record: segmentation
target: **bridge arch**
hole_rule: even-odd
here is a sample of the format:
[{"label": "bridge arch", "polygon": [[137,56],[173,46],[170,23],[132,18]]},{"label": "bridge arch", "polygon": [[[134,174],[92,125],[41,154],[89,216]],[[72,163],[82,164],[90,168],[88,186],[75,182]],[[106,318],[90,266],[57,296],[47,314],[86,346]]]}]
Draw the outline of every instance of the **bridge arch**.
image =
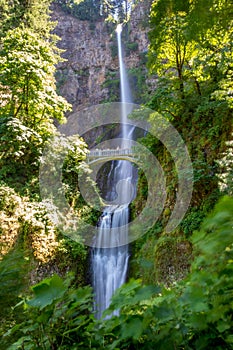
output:
[{"label": "bridge arch", "polygon": [[103,150],[99,149],[95,149],[90,151],[90,152],[87,156],[87,163],[91,165],[92,164],[96,164],[113,160],[125,160],[130,161],[132,162],[135,158],[135,162],[136,160],[135,153],[130,149],[111,149]]}]

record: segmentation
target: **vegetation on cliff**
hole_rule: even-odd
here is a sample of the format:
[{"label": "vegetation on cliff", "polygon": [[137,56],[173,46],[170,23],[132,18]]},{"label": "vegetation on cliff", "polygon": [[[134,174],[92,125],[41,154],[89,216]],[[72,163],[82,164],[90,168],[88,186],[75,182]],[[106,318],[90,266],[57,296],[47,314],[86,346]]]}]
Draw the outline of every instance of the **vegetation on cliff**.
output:
[{"label": "vegetation on cliff", "polygon": [[54,3],[58,4],[68,13],[81,20],[91,21],[93,23],[96,21],[104,19],[108,21],[114,21],[114,22],[118,21],[121,23],[129,20],[131,10],[133,5],[137,4],[137,0],[114,0],[110,1],[106,0],[54,0]]}]

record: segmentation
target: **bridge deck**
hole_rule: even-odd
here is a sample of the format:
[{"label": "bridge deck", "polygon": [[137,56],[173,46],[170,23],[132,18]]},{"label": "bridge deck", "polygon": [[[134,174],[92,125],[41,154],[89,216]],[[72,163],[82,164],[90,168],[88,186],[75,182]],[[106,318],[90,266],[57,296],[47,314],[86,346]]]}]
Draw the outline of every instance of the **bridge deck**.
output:
[{"label": "bridge deck", "polygon": [[122,159],[131,160],[129,159],[135,158],[135,154],[133,153],[132,149],[106,149],[108,150],[94,149],[96,150],[91,150],[89,154],[87,154],[87,159],[88,163],[102,161],[100,160]]},{"label": "bridge deck", "polygon": [[107,157],[112,156],[121,156],[128,155],[133,156],[133,153],[132,149],[116,149],[102,150],[94,149],[96,150],[91,150],[89,154],[88,153],[87,158],[95,158],[107,156]]}]

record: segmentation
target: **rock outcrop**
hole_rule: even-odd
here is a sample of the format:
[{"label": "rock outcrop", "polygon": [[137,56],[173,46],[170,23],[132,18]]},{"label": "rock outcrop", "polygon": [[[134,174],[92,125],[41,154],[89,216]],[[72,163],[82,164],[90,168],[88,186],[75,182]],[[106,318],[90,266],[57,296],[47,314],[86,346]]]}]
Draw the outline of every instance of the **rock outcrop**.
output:
[{"label": "rock outcrop", "polygon": [[[81,109],[87,106],[98,104],[109,99],[109,87],[104,84],[106,81],[109,72],[118,74],[118,59],[114,51],[116,52],[115,26],[104,21],[99,21],[94,24],[88,21],[82,21],[64,12],[59,5],[54,5],[52,15],[52,19],[58,22],[54,32],[62,39],[58,44],[60,48],[65,50],[62,56],[67,60],[59,64],[56,78],[60,94],[64,96],[75,108]],[[140,1],[133,11],[131,17],[128,27],[128,40],[134,48],[128,51],[125,61],[127,68],[132,68],[136,67],[140,64],[141,54],[147,52],[148,42],[147,36],[148,24],[148,19],[150,4],[150,0],[146,1]]]}]

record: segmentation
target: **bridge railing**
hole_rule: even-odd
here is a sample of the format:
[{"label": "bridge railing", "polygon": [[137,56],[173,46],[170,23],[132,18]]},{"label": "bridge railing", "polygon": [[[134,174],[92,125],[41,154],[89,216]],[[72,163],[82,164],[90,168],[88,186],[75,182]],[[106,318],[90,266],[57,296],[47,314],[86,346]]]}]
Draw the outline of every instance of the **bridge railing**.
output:
[{"label": "bridge railing", "polygon": [[94,149],[96,150],[91,150],[89,154],[88,153],[87,158],[99,158],[113,156],[133,156],[133,152],[132,149],[112,149],[102,150]]}]

